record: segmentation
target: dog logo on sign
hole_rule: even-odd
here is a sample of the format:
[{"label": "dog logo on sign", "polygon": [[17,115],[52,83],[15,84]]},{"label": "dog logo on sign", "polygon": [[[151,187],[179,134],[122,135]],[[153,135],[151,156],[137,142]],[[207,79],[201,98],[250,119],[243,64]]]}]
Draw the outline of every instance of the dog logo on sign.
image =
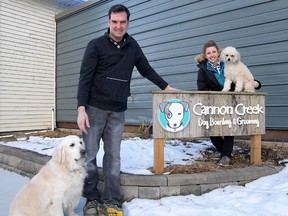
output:
[{"label": "dog logo on sign", "polygon": [[188,124],[190,120],[189,102],[183,101],[176,99],[170,99],[159,104],[159,122],[163,129],[170,132],[178,132],[184,129]]}]

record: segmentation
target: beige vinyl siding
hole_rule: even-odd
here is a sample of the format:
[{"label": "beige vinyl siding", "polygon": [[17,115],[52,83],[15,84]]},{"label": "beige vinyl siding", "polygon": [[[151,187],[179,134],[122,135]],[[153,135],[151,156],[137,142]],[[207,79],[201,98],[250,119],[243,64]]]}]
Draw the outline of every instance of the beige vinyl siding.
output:
[{"label": "beige vinyl siding", "polygon": [[37,0],[0,0],[0,98],[0,132],[48,129],[52,127],[52,109],[54,109],[55,69],[55,36],[56,26],[54,16],[58,13],[64,10],[57,2],[48,0],[43,1]]}]

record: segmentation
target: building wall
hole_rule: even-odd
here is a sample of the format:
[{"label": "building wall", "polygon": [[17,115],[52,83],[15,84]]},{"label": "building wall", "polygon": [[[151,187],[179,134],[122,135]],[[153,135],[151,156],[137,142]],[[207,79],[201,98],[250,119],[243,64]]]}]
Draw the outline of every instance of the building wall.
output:
[{"label": "building wall", "polygon": [[65,8],[55,1],[51,0],[47,0],[43,1],[39,0],[0,0],[0,47],[1,45],[0,54],[0,132],[47,129],[52,127],[52,111],[55,107],[55,40],[56,25],[55,20],[55,14],[62,12]]},{"label": "building wall", "polygon": [[[185,90],[197,90],[197,68],[194,57],[201,52],[203,43],[211,39],[215,39],[220,47],[231,46],[237,47],[242,56],[242,60],[250,69],[254,75],[255,79],[260,80],[262,84],[261,92],[267,92],[266,101],[266,128],[288,130],[288,74],[286,70],[288,65],[287,55],[288,39],[288,1],[280,0],[276,1],[260,0],[249,1],[235,0],[196,1],[191,0],[171,1],[162,0],[152,1],[130,0],[122,1],[92,1],[84,7],[70,13],[61,14],[57,15],[57,96],[57,122],[76,122],[77,116],[76,108],[77,104],[76,96],[80,65],[85,47],[90,40],[104,34],[107,28],[107,13],[111,5],[118,3],[124,3],[131,11],[131,21],[128,33],[134,37],[139,43],[151,64],[161,76],[169,82],[174,87]],[[151,91],[159,89],[147,80],[142,78],[135,69],[131,85],[131,93],[126,114],[126,124],[135,124],[150,123],[152,119],[152,96]]]}]

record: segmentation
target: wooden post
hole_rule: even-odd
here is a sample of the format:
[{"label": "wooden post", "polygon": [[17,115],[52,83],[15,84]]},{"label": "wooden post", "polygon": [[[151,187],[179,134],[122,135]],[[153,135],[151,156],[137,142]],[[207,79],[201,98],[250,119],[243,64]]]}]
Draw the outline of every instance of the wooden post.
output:
[{"label": "wooden post", "polygon": [[250,155],[251,153],[250,158],[250,164],[257,165],[261,164],[261,135],[255,135],[251,136],[251,144]]},{"label": "wooden post", "polygon": [[164,173],[164,139],[162,138],[154,138],[154,173],[156,174],[160,174]]}]

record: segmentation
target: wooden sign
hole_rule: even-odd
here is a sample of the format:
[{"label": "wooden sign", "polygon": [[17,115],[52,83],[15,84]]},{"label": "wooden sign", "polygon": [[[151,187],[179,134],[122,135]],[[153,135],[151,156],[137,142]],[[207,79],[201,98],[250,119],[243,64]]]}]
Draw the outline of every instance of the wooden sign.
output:
[{"label": "wooden sign", "polygon": [[264,134],[265,132],[265,93],[248,93],[197,91],[188,91],[174,92],[158,91],[153,93],[153,138],[188,138],[197,137],[220,136]]},{"label": "wooden sign", "polygon": [[[165,91],[155,91],[153,94],[153,135],[155,146],[158,145],[158,150],[154,150],[155,155],[161,155],[164,151],[161,146],[164,139],[171,139],[191,138],[217,136],[237,136],[258,135],[265,134],[265,99],[266,93],[227,92],[205,91],[175,91],[171,92]],[[259,137],[250,140],[259,141]],[[259,159],[259,147],[256,154]],[[260,163],[258,159],[253,163]],[[261,143],[261,135],[260,140]],[[260,159],[261,162],[261,154]]]}]

